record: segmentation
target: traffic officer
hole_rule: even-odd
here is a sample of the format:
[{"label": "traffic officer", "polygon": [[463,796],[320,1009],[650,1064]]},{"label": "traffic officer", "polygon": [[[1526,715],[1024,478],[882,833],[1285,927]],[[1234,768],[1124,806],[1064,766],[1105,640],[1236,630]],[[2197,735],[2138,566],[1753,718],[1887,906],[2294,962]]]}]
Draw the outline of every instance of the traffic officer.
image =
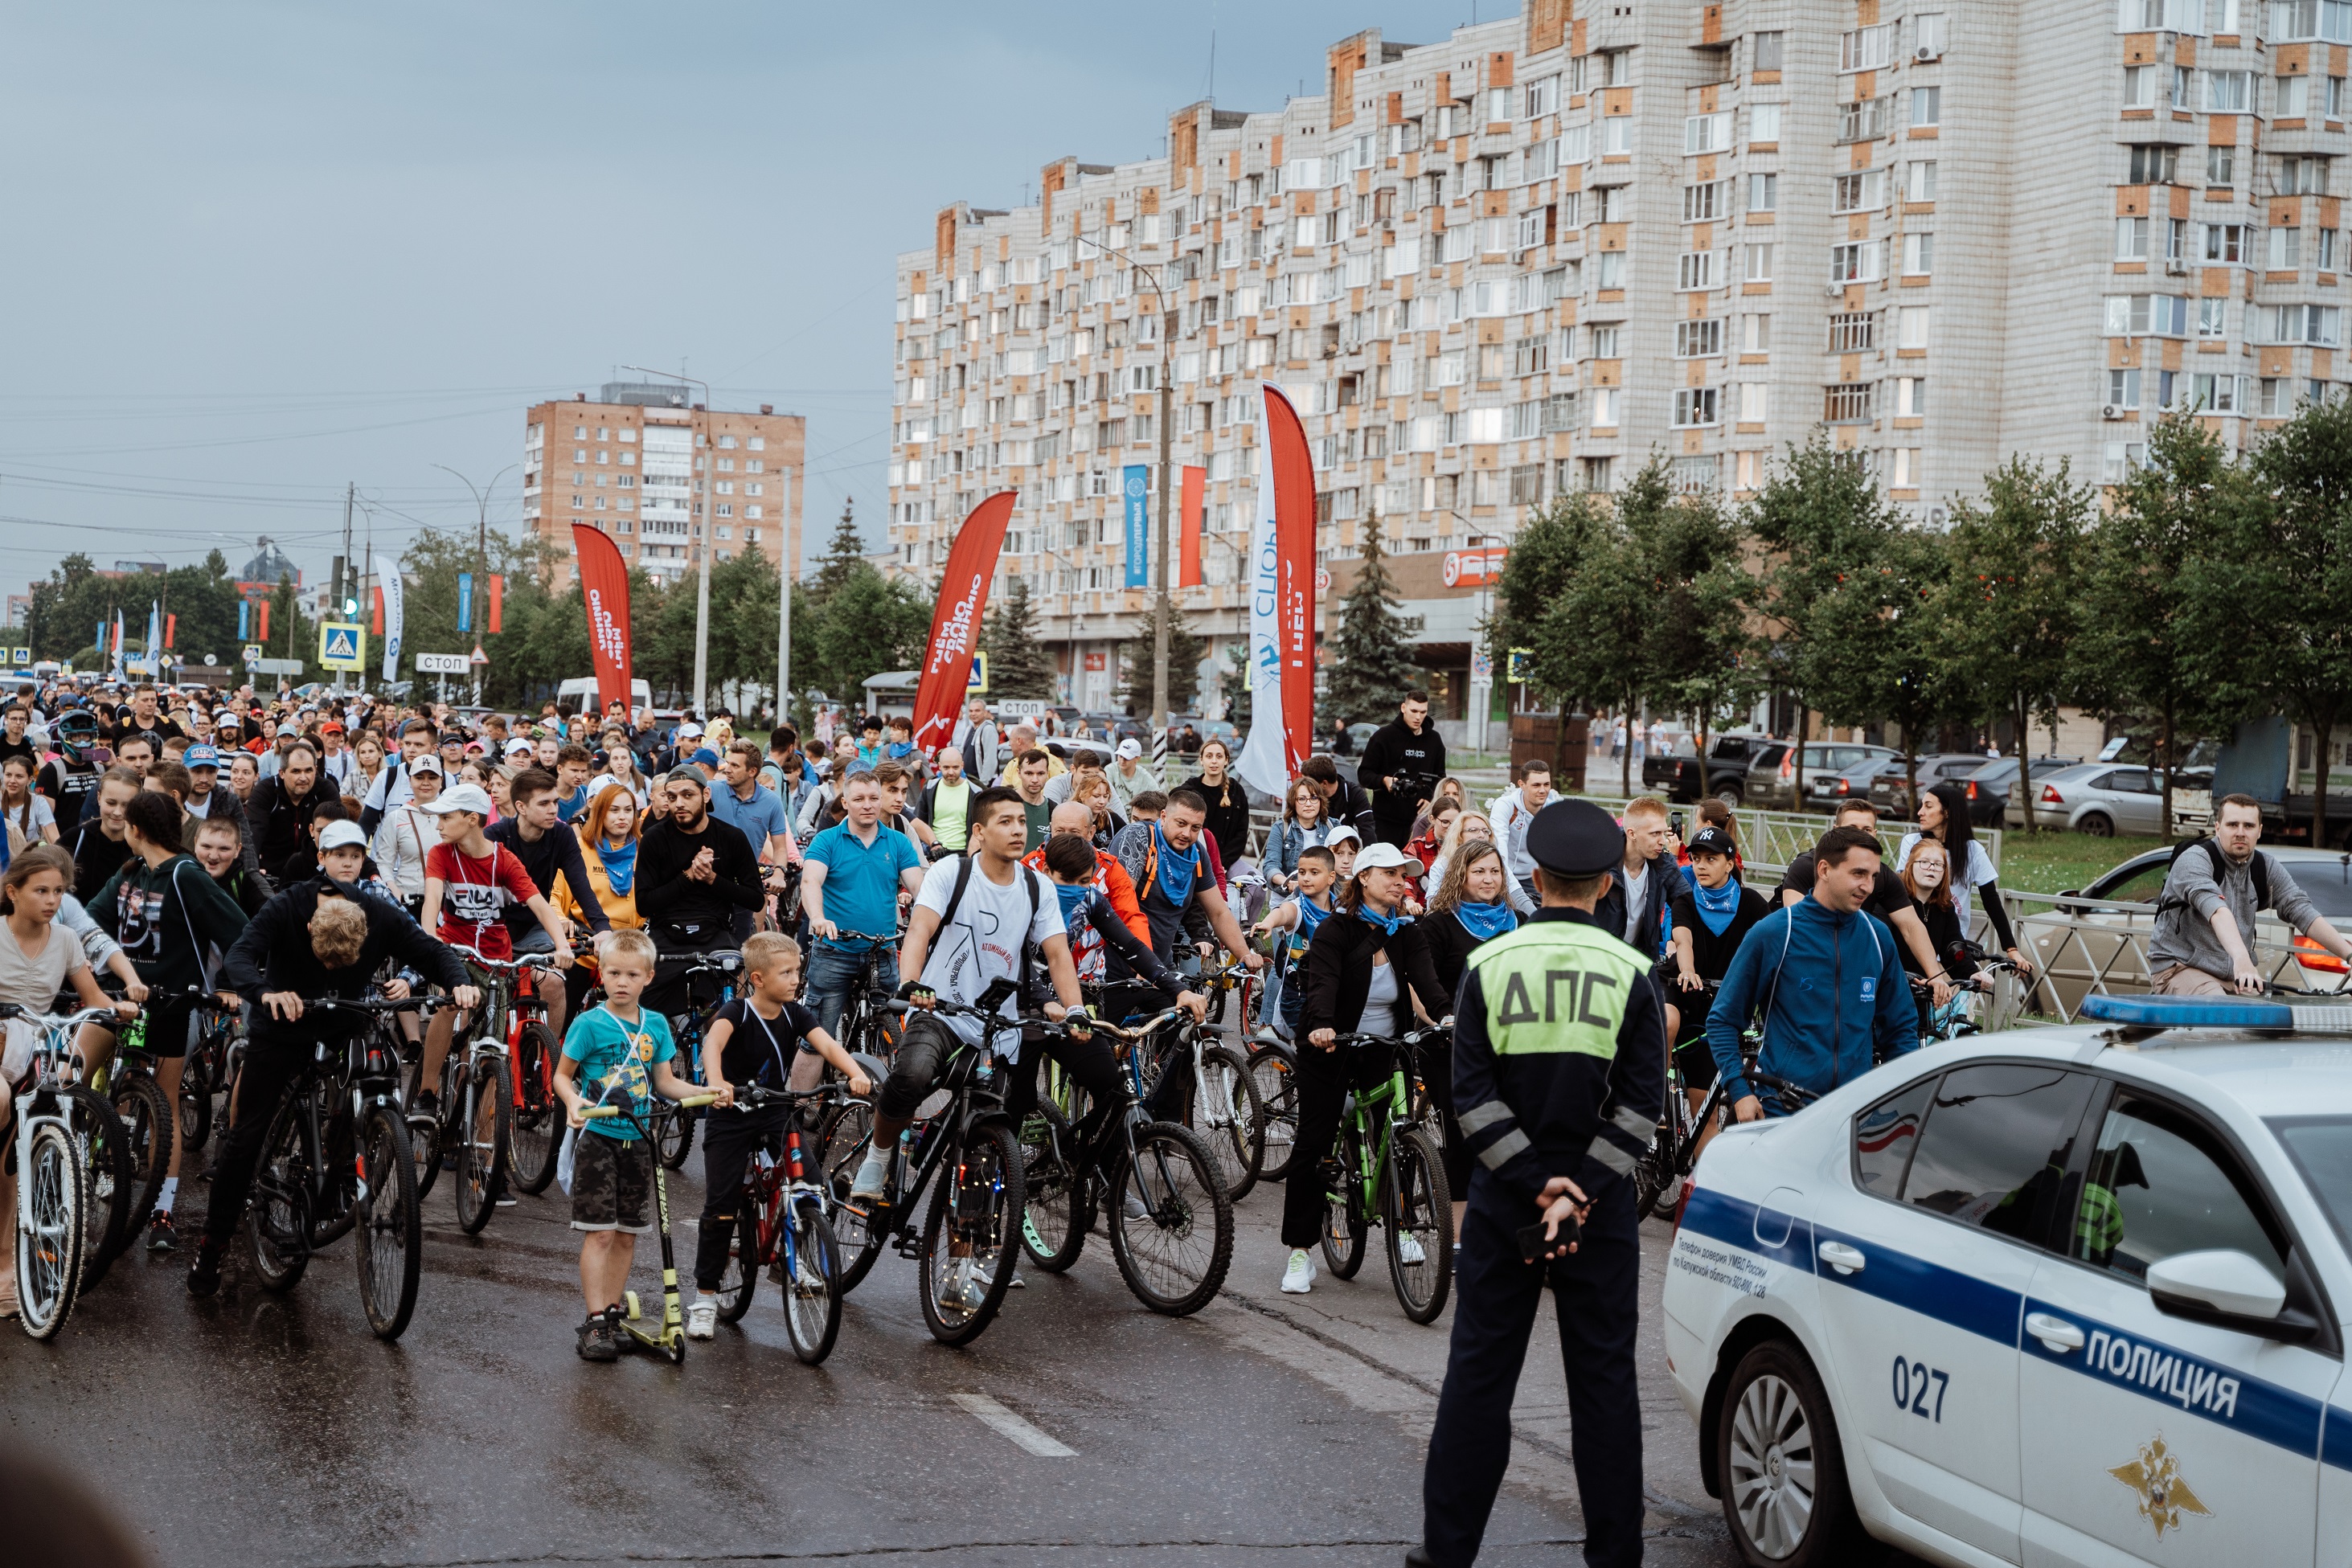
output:
[{"label": "traffic officer", "polygon": [[1631,1172],[1651,1145],[1665,1096],[1664,1008],[1643,956],[1599,926],[1592,912],[1623,854],[1624,832],[1601,808],[1566,799],[1535,815],[1526,835],[1543,904],[1530,922],[1471,953],[1455,1005],[1454,1074],[1457,1114],[1474,1166],[1457,1267],[1458,1291],[1447,1369],[1425,1466],[1423,1544],[1407,1554],[1407,1563],[1450,1568],[1474,1562],[1509,1456],[1509,1416],[1546,1276],[1554,1289],[1571,1416],[1573,1458],[1587,1529],[1585,1561],[1595,1568],[1639,1563],[1643,1551],[1642,1441],[1635,1358],[1640,1259]]}]

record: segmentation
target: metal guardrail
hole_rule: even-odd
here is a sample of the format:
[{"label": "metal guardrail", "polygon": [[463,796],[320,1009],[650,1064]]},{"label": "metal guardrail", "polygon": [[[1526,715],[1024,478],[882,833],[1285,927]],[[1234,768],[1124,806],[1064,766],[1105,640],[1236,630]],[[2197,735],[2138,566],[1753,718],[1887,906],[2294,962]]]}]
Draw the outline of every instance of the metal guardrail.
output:
[{"label": "metal guardrail", "polygon": [[[2074,1022],[2085,995],[2143,995],[2154,990],[2154,971],[2148,956],[2155,916],[2153,904],[2030,894],[2003,889],[2003,897],[2016,919],[2021,945],[2038,967],[2031,994],[2023,998],[2021,1010],[2031,1017],[2058,1022]],[[2331,991],[2340,988],[2343,977],[2327,971],[2305,968],[2287,925],[2266,915],[2258,917],[2251,950],[2267,982],[2287,988]]]},{"label": "metal guardrail", "polygon": [[[1738,825],[1743,857],[1751,868],[1782,870],[1798,853],[1809,851],[1832,823],[1828,814],[1739,808],[1732,813]],[[1973,831],[1975,841],[1983,846],[1997,873],[2001,866],[2005,830],[1979,828]],[[1916,823],[1880,821],[1878,835],[1892,849],[1908,833],[1919,831]],[[1618,816],[1631,801],[1625,796],[1584,794],[1576,798],[1591,801]],[[1675,807],[1684,810],[1695,819],[1694,808]]]}]

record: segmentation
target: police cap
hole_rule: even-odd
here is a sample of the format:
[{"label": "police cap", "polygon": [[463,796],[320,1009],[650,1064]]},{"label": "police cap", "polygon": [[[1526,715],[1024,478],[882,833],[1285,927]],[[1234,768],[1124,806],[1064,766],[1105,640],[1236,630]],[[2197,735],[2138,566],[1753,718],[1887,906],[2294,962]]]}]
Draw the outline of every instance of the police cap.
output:
[{"label": "police cap", "polygon": [[1527,827],[1526,852],[1543,870],[1565,878],[1598,875],[1622,863],[1625,841],[1623,831],[1604,809],[1581,799],[1561,799],[1539,810]]}]

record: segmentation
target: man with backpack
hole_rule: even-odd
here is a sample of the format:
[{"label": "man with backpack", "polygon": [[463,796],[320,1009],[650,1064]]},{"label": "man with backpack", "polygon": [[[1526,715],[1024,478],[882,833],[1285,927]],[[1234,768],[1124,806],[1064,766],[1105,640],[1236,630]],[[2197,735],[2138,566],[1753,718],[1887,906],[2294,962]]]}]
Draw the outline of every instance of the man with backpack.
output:
[{"label": "man with backpack", "polygon": [[2257,913],[2265,908],[2338,957],[2352,956],[2352,945],[2318,911],[2281,863],[2256,849],[2262,828],[2261,805],[2250,796],[2231,793],[2217,803],[2212,835],[2177,847],[2158,900],[2147,961],[2157,993],[2174,995],[2263,994],[2266,979],[2250,947]]}]

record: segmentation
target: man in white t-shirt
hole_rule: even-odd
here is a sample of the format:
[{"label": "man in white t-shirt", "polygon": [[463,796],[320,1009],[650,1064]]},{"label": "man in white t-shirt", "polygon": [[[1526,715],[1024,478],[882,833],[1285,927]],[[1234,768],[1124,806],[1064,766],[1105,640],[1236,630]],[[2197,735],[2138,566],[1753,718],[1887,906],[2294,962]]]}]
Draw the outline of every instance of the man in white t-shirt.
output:
[{"label": "man in white t-shirt", "polygon": [[[1018,988],[1032,953],[1043,956],[1065,1014],[1086,1015],[1057,894],[1045,875],[1020,863],[1027,833],[1021,796],[1001,786],[976,793],[970,805],[971,854],[940,861],[928,872],[910,915],[901,955],[901,973],[918,976],[901,987],[900,995],[922,1007],[935,998],[971,1007],[999,978],[1016,982],[998,1013],[1006,1019],[1018,1019]],[[878,1200],[886,1194],[889,1153],[938,1077],[940,1066],[960,1042],[982,1043],[980,1019],[920,1011],[909,1016],[902,1045],[878,1097],[871,1147],[853,1183],[852,1203]],[[1018,1055],[1019,1033],[1015,1029],[990,1032],[989,1045],[1001,1055]]]}]

